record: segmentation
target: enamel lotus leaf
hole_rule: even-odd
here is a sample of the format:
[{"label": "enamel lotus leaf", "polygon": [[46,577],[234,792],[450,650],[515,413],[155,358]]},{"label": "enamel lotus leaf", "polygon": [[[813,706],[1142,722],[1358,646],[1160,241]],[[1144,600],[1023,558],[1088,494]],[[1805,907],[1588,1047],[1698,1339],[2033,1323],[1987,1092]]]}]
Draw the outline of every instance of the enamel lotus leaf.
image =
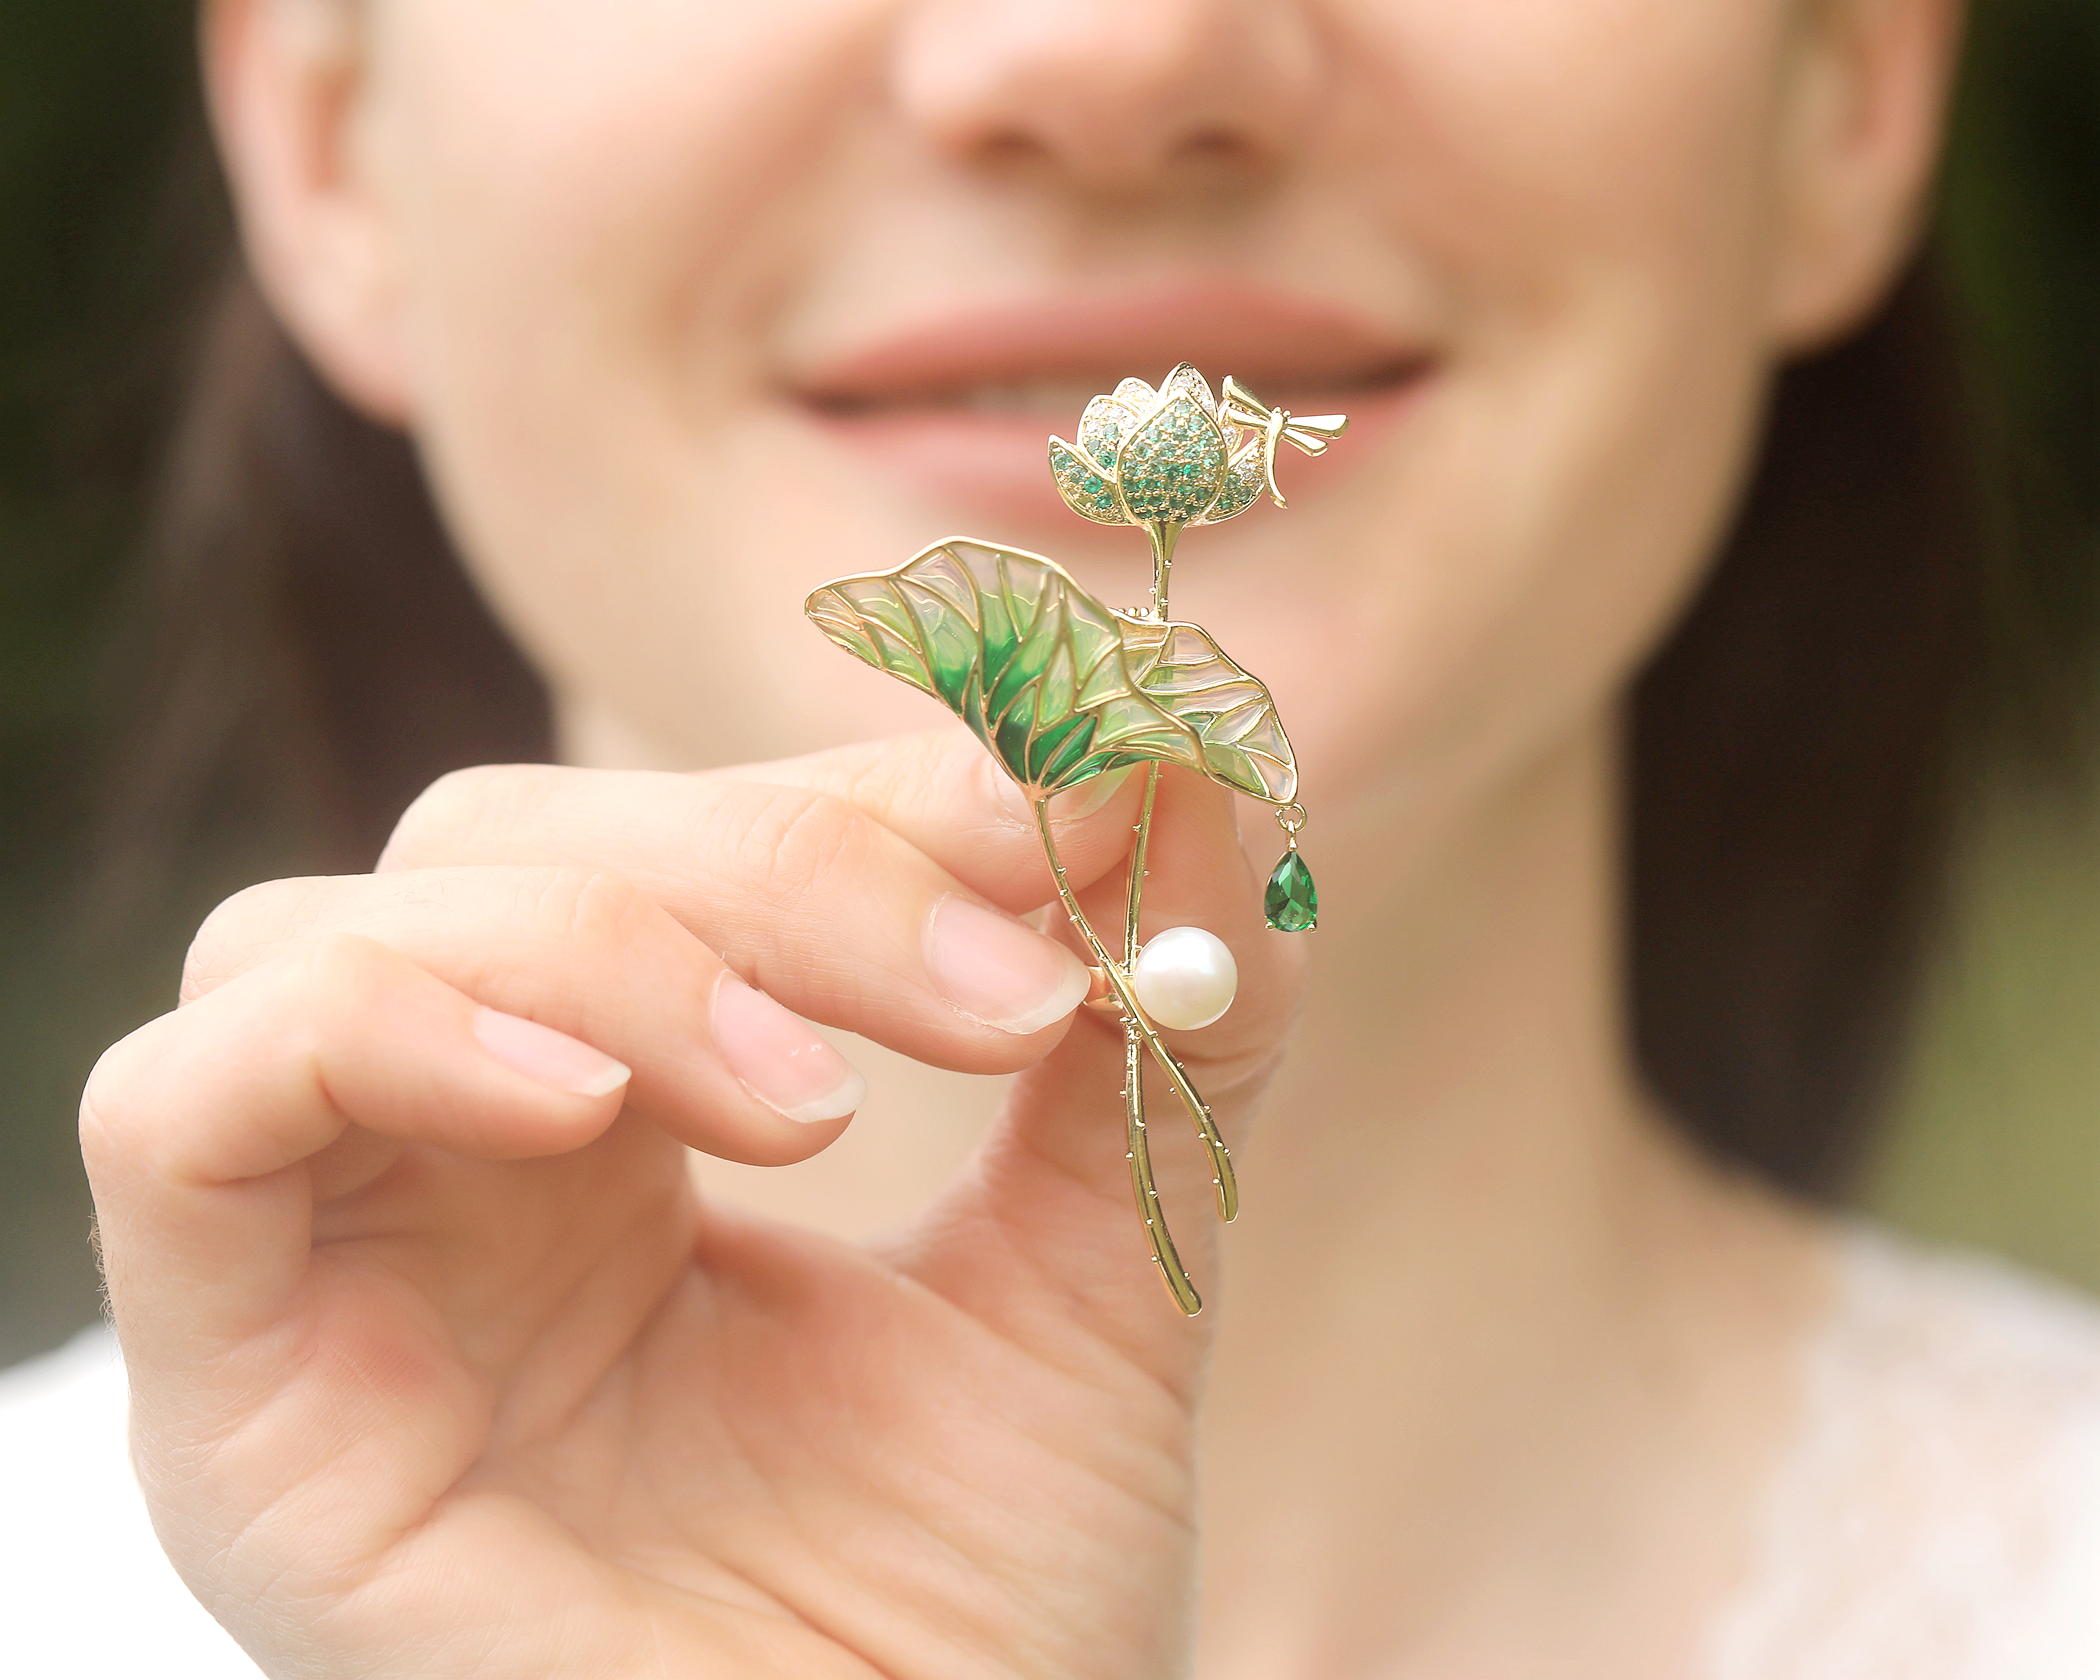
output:
[{"label": "enamel lotus leaf", "polygon": [[939,700],[966,723],[1020,785],[1034,797],[1065,791],[1110,770],[1147,762],[1176,764],[1273,805],[1296,796],[1295,758],[1266,687],[1225,655],[1202,628],[1114,612],[1047,558],[954,537],[932,546],[894,570],[840,579],[811,594],[805,612],[832,642]]}]

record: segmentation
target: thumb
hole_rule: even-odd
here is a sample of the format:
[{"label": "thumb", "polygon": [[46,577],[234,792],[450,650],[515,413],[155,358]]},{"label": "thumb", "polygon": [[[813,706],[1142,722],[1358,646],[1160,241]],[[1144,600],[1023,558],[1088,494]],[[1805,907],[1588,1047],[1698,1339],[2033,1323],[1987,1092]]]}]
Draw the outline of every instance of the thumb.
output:
[{"label": "thumb", "polygon": [[[1220,1193],[1212,1156],[1174,1083],[1150,1053],[1141,1056],[1146,1125],[1141,1137],[1127,1130],[1125,1033],[1113,1010],[1084,1010],[1053,1054],[1020,1076],[973,1169],[952,1186],[919,1236],[907,1268],[974,1314],[1027,1344],[1076,1334],[1106,1339],[1177,1387],[1193,1383],[1208,1337],[1186,1321],[1169,1287],[1172,1262],[1156,1264],[1134,1178],[1146,1155],[1173,1249],[1199,1292],[1214,1274]],[[1238,968],[1238,992],[1226,1016],[1206,1028],[1158,1035],[1184,1070],[1227,1148],[1250,1122],[1287,1039],[1302,995],[1303,940],[1265,928],[1259,882],[1239,841],[1233,794],[1193,773],[1165,768],[1158,783],[1141,906],[1144,938],[1176,926],[1202,927],[1225,942]],[[1123,956],[1128,865],[1105,870],[1079,897],[1080,909],[1112,956]]]}]

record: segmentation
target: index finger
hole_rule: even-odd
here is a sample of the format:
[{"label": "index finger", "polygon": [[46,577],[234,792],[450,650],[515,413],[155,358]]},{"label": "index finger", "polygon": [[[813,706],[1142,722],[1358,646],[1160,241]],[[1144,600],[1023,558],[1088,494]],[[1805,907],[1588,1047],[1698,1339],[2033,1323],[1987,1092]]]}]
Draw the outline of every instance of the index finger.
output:
[{"label": "index finger", "polygon": [[[1043,1055],[1089,988],[1086,970],[1065,947],[1010,914],[1046,901],[1055,890],[1028,805],[985,773],[991,762],[973,738],[958,730],[774,767],[696,775],[511,766],[463,771],[436,784],[404,817],[380,864],[379,880],[470,866],[585,867],[618,875],[760,988],[800,1014],[873,1038],[921,1061],[979,1072],[1009,1072]],[[1117,786],[1058,825],[1077,885],[1116,864],[1132,839]]]},{"label": "index finger", "polygon": [[[470,863],[552,864],[585,860],[617,870],[658,896],[675,915],[689,882],[694,835],[711,821],[736,820],[743,787],[794,788],[843,805],[906,841],[969,890],[1016,915],[1048,903],[1056,893],[1027,798],[973,734],[955,726],[778,761],[697,773],[592,771],[540,765],[492,766],[457,772],[437,782],[404,813],[376,867],[379,872]],[[1105,775],[1051,802],[1051,815],[1061,858],[1075,888],[1089,884],[1127,856],[1141,798],[1140,779],[1124,772]]]}]

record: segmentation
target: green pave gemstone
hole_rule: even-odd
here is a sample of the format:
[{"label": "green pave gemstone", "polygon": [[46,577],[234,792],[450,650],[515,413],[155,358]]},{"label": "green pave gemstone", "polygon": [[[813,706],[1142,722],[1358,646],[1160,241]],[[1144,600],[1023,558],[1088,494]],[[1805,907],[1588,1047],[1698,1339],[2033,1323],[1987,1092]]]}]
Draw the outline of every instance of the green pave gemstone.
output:
[{"label": "green pave gemstone", "polygon": [[1126,504],[1135,520],[1184,523],[1202,514],[1223,486],[1226,466],[1223,438],[1215,423],[1186,397],[1178,396],[1123,438],[1118,454],[1118,470]]},{"label": "green pave gemstone", "polygon": [[1318,896],[1312,873],[1293,847],[1283,855],[1270,876],[1264,896],[1264,914],[1269,928],[1292,933],[1314,930],[1318,916]]},{"label": "green pave gemstone", "polygon": [[1056,484],[1067,505],[1083,516],[1100,523],[1122,524],[1125,517],[1116,502],[1114,486],[1091,462],[1055,438],[1049,444],[1049,461]]}]

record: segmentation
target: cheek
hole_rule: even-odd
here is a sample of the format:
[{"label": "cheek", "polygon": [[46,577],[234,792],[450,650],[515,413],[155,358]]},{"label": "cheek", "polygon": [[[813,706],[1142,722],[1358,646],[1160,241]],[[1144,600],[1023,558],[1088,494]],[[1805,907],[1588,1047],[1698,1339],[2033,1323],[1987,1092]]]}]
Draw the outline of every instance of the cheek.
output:
[{"label": "cheek", "polygon": [[[821,184],[845,113],[866,108],[870,37],[882,8],[865,0],[769,0],[763,5],[636,0],[609,11],[587,0],[451,0],[393,8],[382,36],[393,198],[404,237],[404,310],[416,435],[451,527],[485,594],[557,690],[607,698],[693,758],[720,756],[711,720],[742,710],[769,672],[801,666],[803,593],[824,579],[822,552],[846,539],[844,509],[758,506],[750,487],[778,479],[784,439],[762,345],[784,278],[804,266],[825,214]],[[775,565],[784,536],[820,557]],[[926,721],[892,702],[901,728]]]},{"label": "cheek", "polygon": [[[1768,359],[1762,330],[1770,247],[1772,107],[1783,50],[1777,7],[1636,0],[1584,5],[1511,2],[1490,7],[1381,7],[1377,67],[1350,122],[1362,177],[1392,233],[1434,277],[1450,319],[1446,377],[1385,472],[1366,475],[1303,536],[1305,552],[1346,556],[1347,585],[1298,620],[1243,627],[1270,640],[1301,699],[1291,713],[1308,761],[1351,787],[1378,780],[1479,782],[1555,731],[1609,703],[1699,579],[1732,509],[1761,413]],[[1341,580],[1309,571],[1293,602],[1319,598]]]},{"label": "cheek", "polygon": [[[1779,50],[1777,0],[1504,0],[1484,7],[1397,0],[1382,6],[1331,4],[1336,91],[1312,152],[1256,230],[1220,230],[1220,250],[1254,249],[1283,282],[1369,273],[1421,299],[1442,337],[1443,371],[1412,421],[1334,493],[1191,540],[1186,607],[1278,692],[1313,792],[1398,778],[1425,789],[1472,786],[1609,697],[1695,579],[1733,496],[1761,394],[1767,138]],[[498,610],[560,691],[593,697],[689,763],[774,755],[924,724],[932,704],[838,656],[801,619],[802,596],[828,577],[894,564],[952,526],[841,470],[796,459],[802,438],[771,392],[763,350],[786,293],[862,293],[870,268],[836,260],[841,192],[859,224],[922,204],[872,162],[894,154],[872,81],[891,7],[871,0],[768,0],[764,5],[638,0],[610,11],[582,0],[404,2],[385,14],[417,431],[454,528]],[[966,201],[952,218],[964,281],[981,285],[984,242]],[[954,278],[897,257],[896,286],[938,288]],[[1085,579],[1121,601],[1132,587],[1083,566]]]}]

